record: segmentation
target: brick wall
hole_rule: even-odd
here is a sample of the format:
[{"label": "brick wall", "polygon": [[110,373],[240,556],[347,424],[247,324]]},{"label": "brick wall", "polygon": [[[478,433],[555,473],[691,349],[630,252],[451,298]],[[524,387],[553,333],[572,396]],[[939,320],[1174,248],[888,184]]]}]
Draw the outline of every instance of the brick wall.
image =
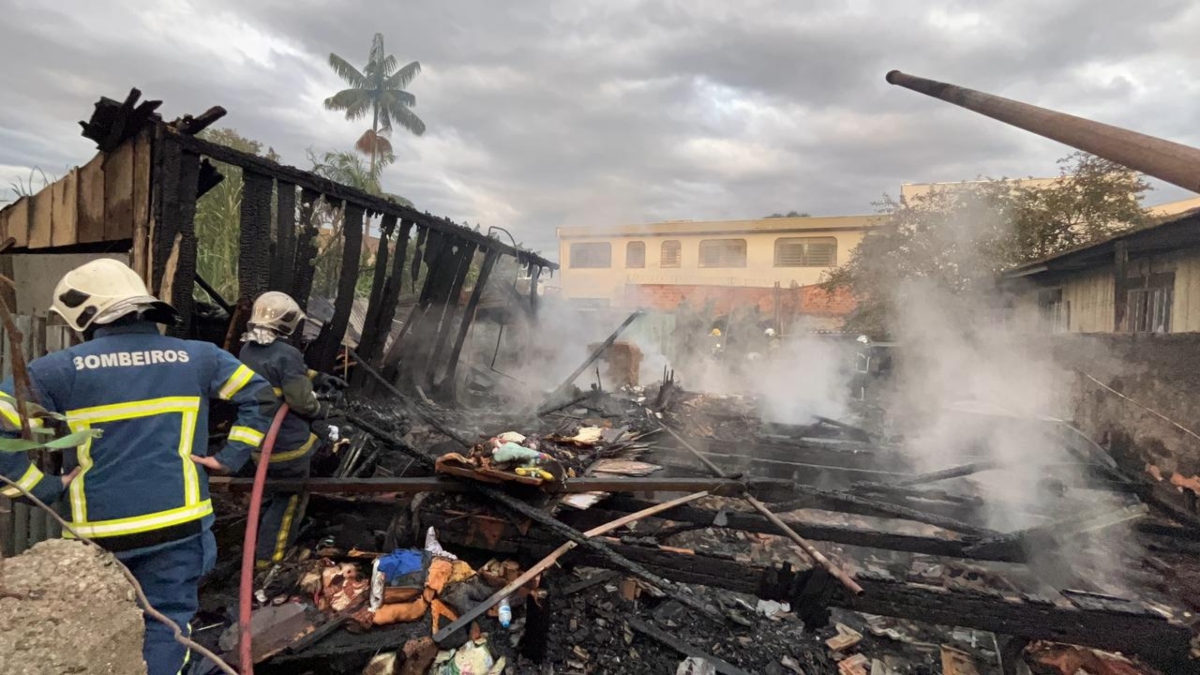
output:
[{"label": "brick wall", "polygon": [[[626,284],[624,301],[626,306],[669,311],[675,309],[685,298],[695,310],[713,302],[713,316],[727,315],[733,308],[756,305],[764,315],[771,315],[775,312],[776,289],[769,287],[737,287],[700,285]],[[843,288],[832,294],[815,285],[792,288],[781,288],[778,292],[781,316],[789,318],[801,316],[844,317],[856,307],[855,298]]]}]

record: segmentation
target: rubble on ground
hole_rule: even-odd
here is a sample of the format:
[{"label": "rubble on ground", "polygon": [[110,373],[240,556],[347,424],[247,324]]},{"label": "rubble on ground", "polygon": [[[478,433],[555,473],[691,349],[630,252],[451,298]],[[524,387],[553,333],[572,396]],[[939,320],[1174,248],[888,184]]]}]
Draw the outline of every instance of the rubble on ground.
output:
[{"label": "rubble on ground", "polygon": [[147,672],[142,656],[144,623],[132,587],[119,571],[111,555],[76,541],[57,539],[41,542],[21,555],[0,561],[0,668],[0,672],[33,675],[60,675],[67,672],[85,675],[134,675]]},{"label": "rubble on ground", "polygon": [[[1038,634],[1040,622],[1085,621],[1104,628],[1097,641],[1118,639],[1122,630],[1104,617],[1130,617],[1136,630],[1169,625],[1176,654],[1184,618],[1170,592],[1148,588],[1125,594],[1063,566],[1032,559],[1028,545],[1053,550],[1072,527],[1101,532],[1125,520],[1129,505],[1096,511],[1093,492],[1080,484],[1057,495],[1054,513],[1039,514],[1040,528],[994,531],[966,467],[952,480],[918,473],[879,435],[843,421],[819,418],[804,426],[764,422],[753,399],[686,393],[668,377],[662,384],[564,395],[570,405],[541,415],[520,411],[387,408],[376,402],[355,409],[367,425],[397,441],[373,439],[325,458],[325,475],[371,477],[384,483],[410,476],[449,475],[468,487],[415,494],[312,495],[308,519],[292,555],[262,585],[258,612],[294,603],[304,608],[287,612],[295,625],[281,626],[259,671],[358,673],[371,661],[371,673],[507,672],[512,673],[835,673],[839,675],[998,674],[1014,658],[1044,669],[1061,661],[987,629],[954,626],[955,620]],[[661,518],[652,516],[599,539],[607,550],[636,557],[662,575],[683,579],[665,590],[606,559],[596,551],[576,549],[506,598],[505,622],[496,604],[449,637],[433,639],[561,544],[565,537],[653,504],[632,485],[727,484],[770,493],[771,509],[799,531],[814,533],[820,553],[870,587],[862,604],[833,582],[815,582],[810,559],[736,493],[715,492]],[[205,589],[205,620],[230,625],[233,601],[219,568]],[[1137,567],[1137,552],[1097,548],[1112,542],[1086,537],[1069,540],[1076,550]],[[1104,666],[1156,673],[1135,659]],[[582,493],[571,486],[596,478],[605,489]],[[1016,611],[1012,618],[987,621],[980,611]],[[532,516],[551,513],[564,529],[554,530]],[[695,454],[672,439],[671,427],[698,449]],[[1156,560],[1178,561],[1178,549],[1158,550]],[[725,478],[712,477],[699,458],[715,463]],[[499,494],[515,498],[527,510],[515,513]],[[235,495],[217,495],[226,508],[237,506]],[[722,618],[716,623],[696,608],[707,608]]]}]

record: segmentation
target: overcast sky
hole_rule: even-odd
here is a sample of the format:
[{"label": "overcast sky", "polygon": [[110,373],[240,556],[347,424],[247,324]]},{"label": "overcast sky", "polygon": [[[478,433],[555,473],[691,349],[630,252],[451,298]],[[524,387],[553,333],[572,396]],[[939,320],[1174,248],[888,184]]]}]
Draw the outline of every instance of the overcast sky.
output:
[{"label": "overcast sky", "polygon": [[[508,227],[522,241],[555,257],[555,226],[752,217],[793,209],[824,215],[867,214],[884,191],[895,195],[901,182],[953,181],[988,176],[1053,175],[1066,147],[884,82],[884,73],[894,68],[1089,117],[1191,145],[1200,145],[1200,38],[1200,4],[1192,0],[914,1],[680,0],[672,3],[628,0],[455,0],[408,2],[353,0],[0,0],[0,188],[37,166],[56,176],[95,153],[78,126],[101,95],[122,99],[132,85],[159,100],[168,119],[222,104],[230,113],[221,123],[276,149],[287,163],[304,166],[306,149],[348,149],[366,126],[322,109],[322,100],[342,86],[326,63],[331,50],[360,65],[377,30],[400,61],[420,60],[424,72],[409,86],[429,131],[419,139],[398,129],[392,138],[399,159],[385,175],[385,188],[414,200],[418,207],[456,220]],[[1158,202],[1190,196],[1181,190],[1160,187],[1148,200]]]}]

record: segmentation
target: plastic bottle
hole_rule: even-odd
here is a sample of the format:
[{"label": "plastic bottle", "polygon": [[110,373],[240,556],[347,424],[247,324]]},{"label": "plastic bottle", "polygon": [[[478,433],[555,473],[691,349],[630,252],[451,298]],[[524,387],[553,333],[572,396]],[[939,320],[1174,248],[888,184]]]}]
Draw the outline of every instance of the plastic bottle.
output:
[{"label": "plastic bottle", "polygon": [[512,612],[511,607],[507,598],[505,598],[500,601],[498,608],[498,617],[500,625],[504,628],[509,628],[512,621]]}]

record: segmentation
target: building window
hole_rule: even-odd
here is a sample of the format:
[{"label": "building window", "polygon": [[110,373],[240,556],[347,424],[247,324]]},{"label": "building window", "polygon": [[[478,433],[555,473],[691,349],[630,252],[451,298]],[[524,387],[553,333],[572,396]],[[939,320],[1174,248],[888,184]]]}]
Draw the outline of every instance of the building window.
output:
[{"label": "building window", "polygon": [[1128,290],[1127,299],[1127,314],[1131,333],[1168,333],[1171,329],[1171,313],[1173,298],[1173,288],[1169,286]]},{"label": "building window", "polygon": [[592,242],[590,243],[572,243],[570,249],[570,263],[572,268],[579,269],[593,269],[610,268],[612,253],[611,244],[607,242]]},{"label": "building window", "polygon": [[677,240],[669,240],[661,242],[660,268],[677,268],[681,267],[681,242]]},{"label": "building window", "polygon": [[1039,327],[1042,332],[1060,333],[1069,331],[1070,317],[1070,301],[1064,301],[1062,288],[1038,291],[1038,305]]},{"label": "building window", "polygon": [[837,263],[837,240],[833,237],[788,237],[776,239],[775,246],[774,267],[835,267]]},{"label": "building window", "polygon": [[702,240],[699,245],[699,266],[703,268],[722,268],[745,267],[747,258],[746,253],[748,247],[745,239],[715,239],[713,240]]},{"label": "building window", "polygon": [[645,242],[637,241],[627,243],[626,252],[626,268],[645,268]]}]

